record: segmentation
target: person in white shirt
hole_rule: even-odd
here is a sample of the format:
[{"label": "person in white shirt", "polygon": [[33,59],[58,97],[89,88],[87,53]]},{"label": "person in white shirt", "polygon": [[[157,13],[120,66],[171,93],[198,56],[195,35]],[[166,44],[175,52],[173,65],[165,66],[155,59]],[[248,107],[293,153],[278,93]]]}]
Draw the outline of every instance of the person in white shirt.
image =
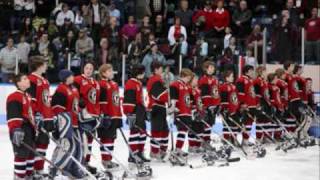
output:
[{"label": "person in white shirt", "polygon": [[254,67],[255,69],[257,66],[257,61],[255,57],[254,58],[253,53],[251,49],[247,49],[246,51],[245,62],[246,65],[250,65]]},{"label": "person in white shirt", "polygon": [[16,62],[19,58],[17,50],[13,45],[14,45],[14,40],[10,37],[9,37],[7,42],[7,46],[1,49],[0,54],[1,75],[2,82],[6,82],[6,83],[10,81],[14,74],[16,69]]},{"label": "person in white shirt", "polygon": [[109,16],[111,17],[115,17],[117,20],[117,24],[119,27],[120,23],[120,11],[118,9],[117,10],[115,5],[113,2],[110,6]]},{"label": "person in white shirt", "polygon": [[185,38],[186,41],[187,39],[187,33],[185,27],[181,25],[181,21],[179,17],[176,17],[175,20],[175,24],[170,27],[168,34],[168,39],[170,46],[173,46],[176,42],[180,36],[180,34],[183,34]]},{"label": "person in white shirt", "polygon": [[17,43],[17,50],[18,56],[19,56],[21,61],[20,66],[20,71],[26,73],[28,72],[28,59],[30,51],[30,44],[25,41],[25,36],[23,35],[20,36],[20,41],[18,45]]},{"label": "person in white shirt", "polygon": [[62,11],[59,12],[57,16],[56,21],[57,26],[61,27],[64,23],[65,18],[66,19],[70,19],[71,22],[74,22],[74,14],[70,9],[69,11],[69,6],[67,4],[63,4],[62,7]]}]

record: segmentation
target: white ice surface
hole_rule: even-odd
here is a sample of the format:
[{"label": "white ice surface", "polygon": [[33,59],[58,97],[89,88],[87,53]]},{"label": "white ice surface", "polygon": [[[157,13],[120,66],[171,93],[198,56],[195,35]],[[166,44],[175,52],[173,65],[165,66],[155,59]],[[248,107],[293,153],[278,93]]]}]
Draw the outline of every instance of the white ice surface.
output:
[{"label": "white ice surface", "polygon": [[[320,180],[319,171],[320,171],[319,164],[319,146],[315,146],[310,148],[305,149],[301,148],[292,150],[285,154],[279,151],[274,151],[274,146],[269,146],[267,149],[267,154],[265,158],[253,160],[245,160],[243,157],[240,162],[230,164],[230,167],[208,167],[194,170],[187,167],[173,167],[169,164],[151,164],[153,169],[154,177],[153,179],[162,180]],[[7,125],[0,125],[0,180],[8,180],[12,179],[13,171],[13,156],[11,144],[8,137]],[[126,166],[127,164],[128,150],[118,131],[118,138],[115,144],[115,154]],[[99,146],[94,142],[93,149],[93,154],[96,156],[92,160],[91,164],[97,167],[101,167],[99,164],[100,159]],[[52,142],[49,147],[48,157],[50,157],[54,146]],[[238,156],[242,157],[241,154],[236,152],[231,156]],[[149,141],[146,147],[149,153]]]}]

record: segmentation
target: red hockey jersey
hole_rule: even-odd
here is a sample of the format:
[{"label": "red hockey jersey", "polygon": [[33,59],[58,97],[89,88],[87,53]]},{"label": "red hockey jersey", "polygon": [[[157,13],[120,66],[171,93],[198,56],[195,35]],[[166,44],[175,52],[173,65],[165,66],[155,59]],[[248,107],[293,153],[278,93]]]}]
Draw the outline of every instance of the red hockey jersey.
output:
[{"label": "red hockey jersey", "polygon": [[156,105],[157,106],[164,107],[165,109],[165,105],[168,101],[168,92],[163,80],[161,76],[155,74],[150,77],[147,83],[147,88],[149,102],[147,107],[150,111],[152,107]]},{"label": "red hockey jersey", "polygon": [[83,75],[78,75],[80,76],[76,76],[74,80],[74,83],[80,94],[80,101],[83,101],[85,107],[90,115],[95,116],[99,116],[100,114],[99,96],[100,94],[100,87],[98,82],[92,78],[88,78]]},{"label": "red hockey jersey", "polygon": [[274,107],[281,111],[284,111],[284,108],[281,98],[280,88],[277,85],[269,83],[271,84],[269,84],[270,94],[270,101],[273,107]]},{"label": "red hockey jersey", "polygon": [[143,87],[141,81],[135,78],[131,78],[126,82],[124,90],[123,110],[123,112],[127,115],[136,113],[135,110],[137,105],[144,106],[143,93]]},{"label": "red hockey jersey", "polygon": [[300,76],[296,76],[298,84],[298,86],[300,93],[300,97],[302,101],[306,104],[307,104],[308,100],[307,84],[307,80],[304,77]]},{"label": "red hockey jersey", "polygon": [[60,84],[59,84],[53,96],[52,97],[52,105],[53,111],[56,115],[63,112],[67,112],[71,114],[72,122],[73,127],[77,128],[78,126],[78,115],[80,111],[79,106],[79,100],[80,96],[78,91],[77,88],[73,87],[74,86],[69,86],[63,83],[62,83]]},{"label": "red hockey jersey", "polygon": [[286,73],[285,79],[288,84],[288,98],[289,102],[296,101],[294,100],[298,100],[302,99],[300,97],[301,92],[300,92],[298,84],[298,80],[297,76],[289,74],[290,73]]},{"label": "red hockey jersey", "polygon": [[196,87],[197,88],[194,88],[190,87],[191,91],[192,108],[193,109],[194,109],[201,113],[204,113],[203,105],[201,95],[201,93],[200,89]]},{"label": "red hockey jersey", "polygon": [[122,117],[121,109],[119,92],[119,88],[117,83],[111,80],[100,80],[99,83],[101,89],[100,96],[100,103],[101,113],[105,114],[109,116],[113,119],[121,119]]},{"label": "red hockey jersey", "polygon": [[202,103],[203,101],[204,108],[207,108],[211,106],[215,106],[219,105],[220,101],[219,88],[219,83],[217,79],[212,76],[204,75],[199,80],[199,87],[201,91]]},{"label": "red hockey jersey", "polygon": [[32,104],[33,112],[36,113],[40,113],[43,117],[44,121],[48,120],[52,120],[53,114],[51,107],[50,98],[50,93],[49,89],[50,87],[49,82],[45,78],[34,73],[31,73],[28,77],[30,81],[30,87],[27,91],[30,95],[32,98]]},{"label": "red hockey jersey", "polygon": [[288,85],[284,80],[278,79],[276,82],[276,86],[278,86],[280,90],[280,94],[282,105],[283,103],[284,108],[287,108],[288,106]]},{"label": "red hockey jersey", "polygon": [[191,116],[191,111],[192,109],[190,91],[188,85],[181,80],[176,80],[170,84],[170,96],[172,100],[177,100],[176,104],[176,108],[180,111],[177,112],[177,116]]},{"label": "red hockey jersey", "polygon": [[236,84],[238,91],[238,99],[239,97],[240,104],[244,104],[247,105],[248,108],[253,108],[257,106],[256,94],[255,93],[254,87],[253,80],[247,76],[243,75],[237,79]]},{"label": "red hockey jersey", "polygon": [[239,106],[238,93],[236,86],[231,83],[225,82],[227,83],[222,84],[220,87],[221,103],[222,109],[227,109],[230,114],[231,115],[235,113],[239,110]]},{"label": "red hockey jersey", "polygon": [[270,95],[268,82],[262,78],[261,77],[257,77],[254,81],[254,86],[256,95],[257,103],[260,104],[260,100],[262,99],[267,103],[270,105],[271,104],[270,99]]},{"label": "red hockey jersey", "polygon": [[36,127],[33,114],[31,101],[31,97],[25,92],[24,92],[17,90],[9,95],[7,98],[6,105],[7,120],[7,124],[9,129],[9,132],[12,133],[15,128],[21,128],[23,123],[28,122],[33,125],[34,129]]}]

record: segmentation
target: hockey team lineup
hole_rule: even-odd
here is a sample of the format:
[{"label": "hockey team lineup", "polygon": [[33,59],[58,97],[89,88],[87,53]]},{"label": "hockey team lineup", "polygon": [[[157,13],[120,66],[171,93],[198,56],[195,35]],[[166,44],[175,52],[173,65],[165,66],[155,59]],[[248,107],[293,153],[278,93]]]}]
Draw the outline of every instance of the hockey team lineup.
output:
[{"label": "hockey team lineup", "polygon": [[[226,70],[220,78],[215,76],[216,66],[212,61],[205,61],[202,66],[203,75],[199,77],[189,69],[182,68],[177,79],[169,82],[162,63],[156,61],[151,64],[152,75],[145,77],[145,67],[141,65],[134,66],[120,96],[120,86],[113,80],[114,72],[111,64],[104,64],[97,68],[92,61],[85,62],[81,75],[74,76],[72,71],[65,69],[59,72],[59,83],[54,92],[49,92],[50,84],[42,74],[47,71],[47,64],[41,56],[32,56],[30,60],[31,74],[17,74],[14,78],[13,82],[17,89],[8,96],[6,102],[7,124],[14,157],[14,170],[13,175],[15,180],[32,179],[81,179],[86,180],[97,179],[101,180],[122,179],[146,179],[160,178],[162,174],[157,174],[156,166],[160,164],[173,168],[183,167],[187,170],[211,167],[217,170],[242,163],[243,160],[258,161],[275,152],[286,154],[305,151],[319,145],[319,140],[309,135],[308,130],[313,122],[319,124],[320,120],[314,109],[312,86],[312,80],[302,76],[302,67],[288,61],[273,73],[268,74],[264,66],[255,67],[248,65],[243,66],[241,75],[237,76],[232,70]],[[116,141],[123,141],[126,149],[121,149],[129,154],[126,163],[116,150]],[[212,126],[222,123],[222,133],[217,132]],[[55,148],[50,157],[47,152],[49,144]],[[92,148],[97,145],[101,154],[92,153]],[[96,167],[92,165],[92,158],[100,164]],[[94,77],[94,71],[98,71],[98,78]]]}]

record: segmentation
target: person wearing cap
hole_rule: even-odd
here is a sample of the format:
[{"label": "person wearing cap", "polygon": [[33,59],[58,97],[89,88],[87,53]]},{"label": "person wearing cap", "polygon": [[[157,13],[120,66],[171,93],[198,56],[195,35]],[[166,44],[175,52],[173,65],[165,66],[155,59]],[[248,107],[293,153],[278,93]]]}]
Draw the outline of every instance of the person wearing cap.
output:
[{"label": "person wearing cap", "polygon": [[144,66],[140,65],[135,65],[131,73],[132,77],[126,83],[124,89],[123,111],[127,118],[127,124],[130,126],[129,145],[132,153],[130,153],[128,160],[129,163],[137,163],[137,159],[134,157],[138,157],[144,162],[149,162],[151,161],[144,156],[144,147],[146,140],[146,121],[145,123],[146,117],[146,108],[144,104],[143,91],[143,86],[142,82],[145,74],[145,70]]},{"label": "person wearing cap", "polygon": [[[66,69],[62,69],[58,75],[60,80],[60,84],[58,85],[56,90],[52,97],[52,109],[55,116],[57,116],[58,126],[54,134],[55,138],[57,138],[58,144],[62,143],[70,145],[63,148],[69,148],[71,149],[66,149],[77,161],[82,162],[84,161],[83,151],[83,147],[80,143],[79,140],[83,142],[82,135],[79,129],[79,122],[78,115],[80,111],[79,104],[80,95],[77,89],[73,84],[74,80],[73,72]],[[67,172],[71,174],[74,178],[79,179],[85,178],[87,176],[75,162],[66,156],[64,151],[61,151],[58,145],[55,150],[53,155],[54,163],[61,168],[62,168]],[[52,177],[56,176],[57,170],[58,169],[52,168],[50,170],[50,174]],[[64,133],[58,130],[64,129]]]},{"label": "person wearing cap", "polygon": [[165,57],[164,56],[161,52],[158,51],[158,47],[156,43],[152,43],[150,46],[151,51],[145,55],[144,59],[143,57],[142,65],[145,67],[146,77],[148,77],[150,76],[152,72],[151,71],[151,64],[155,61],[157,61],[161,63],[165,63],[166,61]]},{"label": "person wearing cap", "polygon": [[151,142],[151,149],[150,156],[152,159],[162,161],[166,155],[168,144],[168,140],[169,130],[166,119],[167,114],[166,105],[168,102],[169,97],[167,88],[164,81],[161,76],[163,72],[163,64],[156,61],[152,63],[151,67],[153,74],[149,78],[147,85],[148,99],[149,99],[147,107],[148,111],[150,111],[151,133],[152,138]]}]

